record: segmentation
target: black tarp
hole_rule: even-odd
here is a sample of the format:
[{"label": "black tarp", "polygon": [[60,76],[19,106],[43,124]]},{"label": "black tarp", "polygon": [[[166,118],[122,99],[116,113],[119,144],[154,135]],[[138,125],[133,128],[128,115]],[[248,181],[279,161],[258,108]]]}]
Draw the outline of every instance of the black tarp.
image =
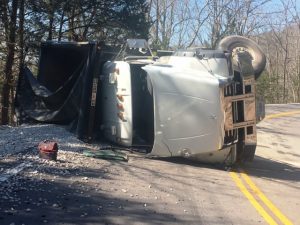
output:
[{"label": "black tarp", "polygon": [[69,125],[70,130],[74,132],[79,138],[83,139],[87,138],[89,120],[92,108],[91,105],[91,96],[92,92],[93,78],[99,74],[101,63],[101,53],[96,43],[82,43],[82,44],[67,42],[46,42],[41,44],[41,48],[37,78],[36,79],[28,68],[24,68],[20,75],[15,101],[16,113],[19,124],[26,123],[32,123],[37,122]]}]

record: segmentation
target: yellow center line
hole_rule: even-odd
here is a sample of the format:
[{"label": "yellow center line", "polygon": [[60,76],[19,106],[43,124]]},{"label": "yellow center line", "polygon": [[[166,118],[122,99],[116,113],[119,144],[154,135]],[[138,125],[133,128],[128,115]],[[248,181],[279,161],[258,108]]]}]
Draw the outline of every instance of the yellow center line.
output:
[{"label": "yellow center line", "polygon": [[268,224],[273,225],[278,225],[275,221],[265,210],[257,201],[250,192],[249,192],[236,172],[232,172],[231,170],[230,174],[232,178],[235,182],[238,187],[239,187],[241,191],[247,198],[254,207],[258,212],[265,220]]},{"label": "yellow center line", "polygon": [[288,225],[292,225],[293,223],[273,204],[262,192],[254,183],[247,174],[244,170],[241,170],[239,171],[242,177],[245,181],[250,187],[254,192],[262,201],[272,212],[283,224]]},{"label": "yellow center line", "polygon": [[292,111],[279,113],[268,115],[264,118],[266,119],[269,119],[281,117],[288,116],[296,114],[300,114],[300,110],[296,110],[298,111]]},{"label": "yellow center line", "polygon": [[[250,178],[245,171],[241,169],[238,173],[233,171],[229,172],[232,178],[240,189],[242,193],[243,193],[258,212],[265,220],[269,225],[277,224],[274,219],[270,215],[248,190],[246,186],[245,186],[243,182],[244,179],[247,184],[252,190],[253,194],[254,194],[259,197],[259,198],[269,209],[284,225],[293,225],[293,223],[274,205],[263,193],[255,184]],[[292,111],[273,114],[266,116],[265,119],[270,119],[287,116],[298,114],[300,114],[300,110],[296,110],[298,111]],[[242,179],[239,177],[239,173],[240,174],[243,179],[242,181]]]}]

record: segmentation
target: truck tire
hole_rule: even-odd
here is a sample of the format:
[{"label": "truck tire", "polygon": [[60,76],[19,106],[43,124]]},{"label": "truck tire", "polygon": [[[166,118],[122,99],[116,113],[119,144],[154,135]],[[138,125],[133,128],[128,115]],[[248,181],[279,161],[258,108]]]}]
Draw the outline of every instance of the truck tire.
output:
[{"label": "truck tire", "polygon": [[237,161],[240,162],[252,162],[254,159],[255,154],[256,150],[256,144],[250,145],[244,144],[244,142],[240,141],[237,144]]},{"label": "truck tire", "polygon": [[[266,57],[262,50],[255,42],[248,38],[240,36],[235,35],[233,36],[228,36],[222,39],[218,44],[217,48],[224,51],[231,52],[239,48],[242,48],[249,53],[252,58],[252,66],[254,70],[255,78],[255,79],[259,79],[258,78],[264,69],[266,64]],[[237,61],[233,59],[233,64],[234,68],[238,68]]]}]

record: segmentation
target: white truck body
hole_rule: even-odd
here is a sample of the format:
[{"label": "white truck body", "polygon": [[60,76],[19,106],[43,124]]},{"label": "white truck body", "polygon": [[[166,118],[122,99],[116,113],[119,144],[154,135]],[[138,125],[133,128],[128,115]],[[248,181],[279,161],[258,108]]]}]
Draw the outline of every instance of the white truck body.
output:
[{"label": "white truck body", "polygon": [[[154,141],[149,155],[164,157],[176,156],[191,157],[196,157],[200,160],[215,162],[224,160],[228,155],[231,149],[230,147],[224,146],[225,128],[225,118],[224,85],[229,84],[234,75],[229,73],[229,66],[226,58],[220,58],[198,59],[193,57],[170,56],[161,58],[156,62],[143,60],[106,62],[103,68],[103,73],[102,77],[103,89],[103,128],[106,137],[112,142],[129,147],[134,145],[133,141],[135,133],[133,125],[135,119],[133,115],[132,84],[131,80],[132,76],[131,65],[139,65],[146,74],[151,83],[153,101],[154,125]],[[119,104],[123,105],[121,110]]]}]

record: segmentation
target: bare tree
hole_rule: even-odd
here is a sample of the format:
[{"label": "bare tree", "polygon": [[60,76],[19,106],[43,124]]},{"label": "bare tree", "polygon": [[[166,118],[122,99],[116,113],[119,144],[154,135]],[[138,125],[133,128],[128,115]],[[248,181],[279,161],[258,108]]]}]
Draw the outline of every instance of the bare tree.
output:
[{"label": "bare tree", "polygon": [[2,89],[2,93],[1,103],[2,107],[1,112],[2,113],[1,120],[1,124],[8,124],[9,120],[9,108],[10,104],[9,103],[11,90],[13,87],[13,68],[15,52],[16,38],[16,28],[18,4],[20,2],[17,0],[12,0],[11,10],[9,10],[9,2],[5,0],[1,0],[1,8],[2,22],[5,28],[6,44],[7,52],[4,69],[4,81]]},{"label": "bare tree", "polygon": [[269,100],[274,99],[269,102],[276,103],[299,102],[300,81],[299,76],[299,57],[300,53],[299,46],[300,29],[297,22],[298,20],[299,11],[297,11],[296,2],[295,0],[290,0],[284,1],[282,0],[277,7],[279,10],[270,14],[266,24],[266,31],[259,35],[259,39],[263,39],[262,46],[266,51],[268,62],[267,72],[269,75],[269,81],[277,81],[269,84],[269,87],[274,91],[269,93]]},{"label": "bare tree", "polygon": [[206,9],[208,3],[195,0],[182,0],[184,1],[174,0],[169,1],[167,0],[151,0],[151,16],[153,23],[150,32],[150,38],[154,47],[163,49],[178,48],[189,47],[193,45],[197,42],[200,33],[201,28],[204,28],[204,24],[208,17]]},{"label": "bare tree", "polygon": [[210,43],[211,47],[215,47],[220,40],[227,35],[244,35],[249,36],[254,34],[256,30],[263,26],[261,18],[262,14],[262,7],[271,0],[211,0],[207,0],[209,4],[209,11],[208,36]]}]

